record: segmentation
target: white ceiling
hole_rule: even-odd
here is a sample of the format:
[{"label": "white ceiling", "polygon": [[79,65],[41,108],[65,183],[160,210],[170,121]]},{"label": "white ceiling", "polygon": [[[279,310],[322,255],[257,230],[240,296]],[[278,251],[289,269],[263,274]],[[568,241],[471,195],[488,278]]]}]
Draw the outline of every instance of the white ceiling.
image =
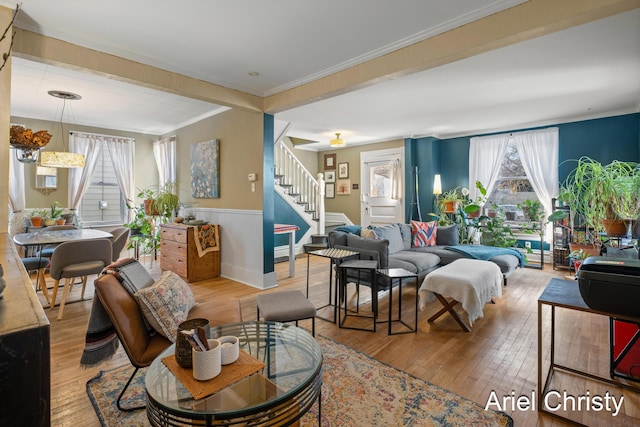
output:
[{"label": "white ceiling", "polygon": [[[50,0],[24,0],[16,23],[18,27],[259,96],[272,95],[328,75],[523,2],[518,0],[405,0],[401,3],[388,0],[327,0],[320,2],[293,0],[245,0],[241,2],[214,0],[191,0],[185,3],[166,0],[113,0],[109,2],[57,0],[52,8]],[[323,150],[335,132],[341,132],[348,143],[366,143],[413,136],[433,136],[444,138],[621,114],[640,111],[640,10],[631,11],[425,71],[277,113],[276,120],[292,123],[288,135],[319,142],[308,147]],[[15,116],[54,120],[59,114],[60,102],[46,94],[50,89],[66,90],[80,94],[84,99],[68,103],[72,123],[127,131],[162,135],[226,109],[220,106],[15,57],[12,64],[11,114]]]}]

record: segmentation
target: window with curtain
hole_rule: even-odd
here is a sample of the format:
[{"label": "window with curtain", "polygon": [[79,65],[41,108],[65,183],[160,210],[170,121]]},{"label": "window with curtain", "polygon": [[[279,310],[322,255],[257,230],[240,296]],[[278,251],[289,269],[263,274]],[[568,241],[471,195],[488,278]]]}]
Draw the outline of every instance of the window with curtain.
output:
[{"label": "window with curtain", "polygon": [[85,225],[106,224],[122,224],[127,220],[120,215],[125,205],[124,197],[118,185],[116,174],[109,151],[106,146],[106,142],[102,141],[99,145],[100,152],[88,187],[81,200],[80,209],[79,208],[81,222]]},{"label": "window with curtain", "polygon": [[[546,218],[552,211],[551,200],[559,194],[558,169],[559,128],[553,127],[530,131],[471,138],[470,145],[469,172],[469,181],[474,183],[478,180],[483,183],[489,195],[488,203],[494,202],[506,211],[514,210],[519,218],[522,214],[517,208],[517,204],[521,204],[528,199],[533,201],[538,200],[542,205]],[[477,196],[477,190],[472,187],[472,199]],[[547,240],[551,234],[547,232]]]},{"label": "window with curtain", "polygon": [[69,206],[77,211],[80,222],[85,226],[120,224],[129,222],[131,213],[127,206],[127,201],[134,199],[134,184],[133,179],[135,140],[131,138],[75,132],[71,132],[70,137],[70,145],[71,151],[85,153],[86,160],[85,167],[70,169],[69,180]]}]

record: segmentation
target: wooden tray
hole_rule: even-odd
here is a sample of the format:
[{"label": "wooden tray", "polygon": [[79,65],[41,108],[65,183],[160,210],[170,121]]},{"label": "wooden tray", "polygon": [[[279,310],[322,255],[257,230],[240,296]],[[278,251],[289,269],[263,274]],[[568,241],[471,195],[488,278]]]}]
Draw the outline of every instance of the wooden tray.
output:
[{"label": "wooden tray", "polygon": [[167,356],[161,360],[167,367],[182,383],[196,400],[206,397],[264,368],[265,364],[240,349],[238,360],[231,364],[222,366],[222,369],[219,375],[212,379],[207,381],[199,381],[194,379],[192,369],[185,369],[178,365],[174,355]]}]

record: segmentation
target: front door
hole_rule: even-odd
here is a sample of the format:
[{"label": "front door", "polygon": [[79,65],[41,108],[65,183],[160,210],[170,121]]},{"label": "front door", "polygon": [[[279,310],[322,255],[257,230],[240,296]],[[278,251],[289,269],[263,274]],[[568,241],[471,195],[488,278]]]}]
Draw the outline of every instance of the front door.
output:
[{"label": "front door", "polygon": [[362,185],[361,214],[361,225],[365,227],[371,225],[389,224],[404,221],[404,205],[403,201],[404,187],[404,147],[398,148],[373,151],[361,153],[361,181]]}]

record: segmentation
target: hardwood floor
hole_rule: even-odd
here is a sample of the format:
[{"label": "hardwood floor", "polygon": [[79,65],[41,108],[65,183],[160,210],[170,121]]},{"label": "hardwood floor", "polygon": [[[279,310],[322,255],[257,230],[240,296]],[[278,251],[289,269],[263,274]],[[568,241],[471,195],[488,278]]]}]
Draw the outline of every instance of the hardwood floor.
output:
[{"label": "hardwood floor", "polygon": [[[551,278],[564,276],[567,272],[555,271],[548,265],[545,270],[519,269],[510,276],[508,286],[503,289],[503,297],[484,307],[484,317],[475,322],[470,333],[463,332],[448,314],[432,323],[426,320],[440,308],[438,302],[429,303],[419,315],[418,333],[388,336],[385,325],[379,325],[376,333],[342,329],[324,320],[316,320],[316,332],[485,406],[493,390],[502,401],[502,395],[529,396],[537,390],[537,298]],[[85,301],[67,304],[61,321],[56,320],[57,310],[46,310],[51,323],[52,409],[52,426],[100,426],[86,392],[85,383],[100,371],[130,364],[121,348],[113,359],[95,368],[83,369],[79,365],[94,287],[88,285]],[[608,318],[566,310],[557,310],[557,357],[569,364],[581,364],[604,377],[608,371]],[[244,320],[256,318],[255,297],[261,291],[227,279],[221,278],[191,284],[197,301],[214,297],[235,297],[240,299]],[[640,425],[640,413],[637,394],[625,392],[625,401],[620,414],[615,417],[606,412],[585,411],[569,415],[587,426],[621,426]],[[310,298],[317,307],[327,300],[328,260],[311,256],[310,278],[311,290]],[[618,398],[623,394],[619,389],[564,375],[558,377],[551,387],[562,392],[565,388],[574,394],[584,394],[588,388],[592,396],[607,390]],[[288,278],[288,263],[276,264],[278,289],[305,289],[307,258],[303,256],[296,260],[296,278]],[[516,426],[562,426],[570,424],[530,410],[513,410],[509,407],[503,410],[512,416]],[[403,313],[412,322],[414,286],[403,286]],[[143,262],[155,277],[160,276],[159,263],[146,258]],[[362,308],[370,298],[367,287],[361,287],[360,303]],[[381,295],[381,316],[387,316],[388,295]],[[79,295],[79,287],[75,287],[69,300]],[[300,325],[310,329],[310,321],[302,321]],[[355,305],[355,296],[350,292],[349,301]],[[546,325],[545,336],[550,331]]]}]

